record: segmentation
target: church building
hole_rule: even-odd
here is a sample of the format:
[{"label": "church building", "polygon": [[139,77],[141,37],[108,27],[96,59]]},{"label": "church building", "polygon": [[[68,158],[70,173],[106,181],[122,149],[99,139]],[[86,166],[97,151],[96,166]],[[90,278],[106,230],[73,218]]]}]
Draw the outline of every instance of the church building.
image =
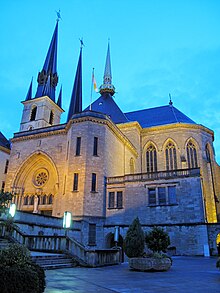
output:
[{"label": "church building", "polygon": [[108,47],[103,82],[99,90],[101,96],[85,109],[82,109],[82,49],[81,47],[69,108],[66,123],[60,123],[61,116],[64,111],[62,107],[62,88],[57,96],[56,89],[58,84],[57,57],[58,21],[57,22],[43,67],[38,75],[36,92],[33,96],[31,83],[26,98],[23,102],[23,112],[19,130],[11,140],[11,150],[5,185],[5,190],[15,193],[14,199],[18,210],[38,214],[62,218],[65,211],[69,211],[78,230],[76,237],[79,242],[89,248],[111,248],[114,244],[114,235],[115,227],[119,228],[119,244],[122,245],[127,230],[134,218],[138,216],[144,230],[147,231],[155,225],[163,227],[169,234],[172,246],[176,249],[176,254],[203,255],[205,247],[215,246],[209,239],[209,224],[220,222],[220,169],[216,162],[213,144],[214,134],[212,130],[195,122],[174,106],[171,100],[168,105],[124,113],[114,101],[115,88],[112,79],[109,43]]}]

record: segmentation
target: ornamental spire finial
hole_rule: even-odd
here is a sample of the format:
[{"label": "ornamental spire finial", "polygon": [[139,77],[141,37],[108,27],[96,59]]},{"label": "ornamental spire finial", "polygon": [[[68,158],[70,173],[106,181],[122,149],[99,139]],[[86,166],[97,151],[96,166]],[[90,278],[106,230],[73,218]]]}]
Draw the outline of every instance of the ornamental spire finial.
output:
[{"label": "ornamental spire finial", "polygon": [[100,92],[101,94],[108,93],[112,95],[113,96],[115,92],[115,88],[112,84],[111,64],[110,57],[110,44],[108,39],[108,44],[106,60],[104,75],[103,79],[103,83],[100,87]]}]

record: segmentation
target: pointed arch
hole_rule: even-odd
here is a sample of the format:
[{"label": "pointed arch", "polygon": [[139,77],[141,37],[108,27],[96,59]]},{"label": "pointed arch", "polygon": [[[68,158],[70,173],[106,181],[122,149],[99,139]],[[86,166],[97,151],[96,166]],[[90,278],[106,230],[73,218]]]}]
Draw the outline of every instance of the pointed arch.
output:
[{"label": "pointed arch", "polygon": [[213,149],[210,143],[208,141],[205,146],[206,161],[209,163],[210,163],[214,156]]},{"label": "pointed arch", "polygon": [[49,180],[51,184],[56,185],[59,181],[58,176],[58,172],[55,164],[49,155],[41,151],[37,151],[37,152],[32,153],[23,163],[18,170],[15,175],[13,185],[15,188],[19,188],[26,189],[27,192],[34,192],[32,191],[36,189],[36,186],[34,186],[33,177],[35,173],[39,170],[46,170],[47,173],[48,171],[49,176]]},{"label": "pointed arch", "polygon": [[130,159],[130,174],[134,174],[135,172],[135,164],[134,159],[132,156]]},{"label": "pointed arch", "polygon": [[165,154],[166,170],[176,170],[177,168],[177,145],[175,141],[173,139],[169,138],[165,141],[164,146]]},{"label": "pointed arch", "polygon": [[157,172],[158,168],[157,167],[157,148],[155,144],[152,141],[148,141],[146,145],[145,145],[146,163],[146,171],[149,172]]},{"label": "pointed arch", "polygon": [[189,138],[186,143],[186,150],[187,158],[188,168],[197,168],[198,166],[198,158],[197,151],[198,145],[196,141],[192,138]]}]

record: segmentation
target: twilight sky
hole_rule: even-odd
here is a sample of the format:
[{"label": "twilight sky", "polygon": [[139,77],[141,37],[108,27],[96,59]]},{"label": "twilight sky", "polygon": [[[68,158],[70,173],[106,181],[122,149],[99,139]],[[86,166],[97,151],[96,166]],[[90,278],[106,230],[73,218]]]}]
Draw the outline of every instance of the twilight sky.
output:
[{"label": "twilight sky", "polygon": [[[110,43],[113,83],[116,89],[115,100],[124,112],[166,105],[169,101],[169,93],[171,93],[174,106],[184,113],[196,122],[214,130],[215,134],[215,143],[216,159],[220,163],[220,9],[220,0],[67,0],[63,1],[59,0],[9,0],[1,2],[0,32],[0,129],[7,138],[13,137],[13,133],[18,131],[23,107],[21,103],[25,98],[33,75],[33,95],[35,95],[37,86],[37,74],[42,68],[56,22],[56,10],[61,10],[62,19],[59,24],[58,51],[58,69],[59,81],[57,89],[57,95],[62,83],[63,89],[63,107],[65,111],[61,122],[65,122],[74,80],[80,47],[79,38],[83,37],[85,46],[83,50],[83,107],[89,106],[90,100],[92,67],[95,67],[95,76],[98,86],[102,84],[108,40],[110,37]],[[93,99],[97,99],[99,95],[94,92]]]}]

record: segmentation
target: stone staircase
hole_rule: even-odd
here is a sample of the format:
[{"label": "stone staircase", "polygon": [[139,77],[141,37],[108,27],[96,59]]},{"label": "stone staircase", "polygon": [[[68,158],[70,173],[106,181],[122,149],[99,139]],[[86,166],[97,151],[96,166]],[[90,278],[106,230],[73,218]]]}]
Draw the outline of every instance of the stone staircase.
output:
[{"label": "stone staircase", "polygon": [[58,269],[65,268],[69,268],[74,267],[78,265],[78,262],[76,261],[71,257],[67,255],[63,254],[50,254],[44,253],[46,254],[40,253],[39,255],[35,252],[31,252],[32,256],[32,260],[40,266],[46,270]]}]

